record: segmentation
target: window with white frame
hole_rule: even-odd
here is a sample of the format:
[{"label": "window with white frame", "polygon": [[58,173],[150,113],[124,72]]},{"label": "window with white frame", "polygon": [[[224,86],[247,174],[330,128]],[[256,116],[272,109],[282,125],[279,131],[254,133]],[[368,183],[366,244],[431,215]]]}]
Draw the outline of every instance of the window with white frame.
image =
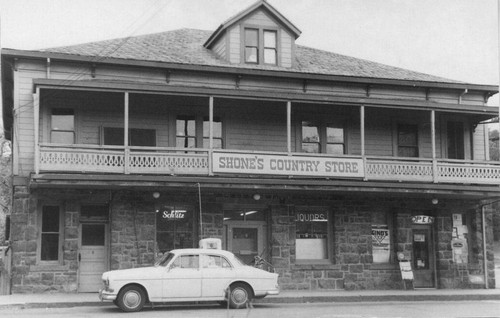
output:
[{"label": "window with white frame", "polygon": [[278,65],[278,34],[276,30],[271,30],[256,28],[244,28],[244,47],[243,51],[245,63],[252,64],[261,64]]},{"label": "window with white frame", "polygon": [[346,153],[345,138],[345,131],[342,125],[339,124],[329,123],[324,124],[318,121],[302,121],[302,152],[311,153],[324,153],[342,155]]},{"label": "window with white frame", "polygon": [[74,109],[70,108],[54,108],[51,110],[50,139],[51,143],[64,144],[75,144],[75,116]]},{"label": "window with white frame", "polygon": [[299,261],[322,261],[329,260],[328,242],[331,235],[329,228],[330,217],[327,209],[323,208],[298,207],[295,214],[296,236],[296,259]]}]

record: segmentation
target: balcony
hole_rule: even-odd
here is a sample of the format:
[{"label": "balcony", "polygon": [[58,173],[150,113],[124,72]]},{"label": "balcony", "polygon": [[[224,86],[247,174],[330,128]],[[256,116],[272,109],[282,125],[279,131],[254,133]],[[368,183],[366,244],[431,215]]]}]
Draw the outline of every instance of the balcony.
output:
[{"label": "balcony", "polygon": [[[500,163],[463,160],[382,157],[364,156],[341,156],[335,157],[318,154],[236,151],[224,150],[193,149],[188,151],[182,148],[104,146],[42,144],[35,155],[35,167],[37,172],[90,173],[122,174],[192,175],[212,176],[221,173],[229,173],[261,175],[337,178],[350,178],[368,181],[383,181],[499,185],[500,181]],[[227,158],[226,162],[220,159]]]}]

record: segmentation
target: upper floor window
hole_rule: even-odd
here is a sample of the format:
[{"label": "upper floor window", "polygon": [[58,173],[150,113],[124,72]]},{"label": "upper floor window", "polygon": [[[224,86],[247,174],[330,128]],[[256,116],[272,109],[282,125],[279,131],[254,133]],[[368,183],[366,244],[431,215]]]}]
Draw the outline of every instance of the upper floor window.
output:
[{"label": "upper floor window", "polygon": [[447,153],[449,159],[465,159],[465,154],[464,139],[465,131],[463,122],[447,121]]},{"label": "upper floor window", "polygon": [[196,142],[196,116],[178,116],[176,122],[176,147],[183,148],[196,148],[197,143]]},{"label": "upper floor window", "polygon": [[398,157],[419,157],[418,140],[418,125],[414,124],[398,124],[397,129],[397,153]]},{"label": "upper floor window", "polygon": [[75,141],[75,117],[74,110],[70,108],[53,108],[51,115],[51,128],[50,137],[52,143],[65,144],[73,144]]},{"label": "upper floor window", "polygon": [[322,124],[317,122],[307,121],[302,121],[302,152],[311,153],[324,153],[341,155],[345,153],[345,132],[343,126],[331,123],[327,124]]},{"label": "upper floor window", "polygon": [[[214,118],[213,121],[213,148],[216,149],[222,149],[223,147],[222,126],[222,122],[220,118]],[[208,117],[204,117],[203,120],[203,148],[209,148],[210,122]]]},{"label": "upper floor window", "polygon": [[277,65],[277,51],[278,47],[277,42],[277,32],[272,30],[265,30],[254,28],[244,28],[244,59],[245,63],[256,64],[266,64]]}]

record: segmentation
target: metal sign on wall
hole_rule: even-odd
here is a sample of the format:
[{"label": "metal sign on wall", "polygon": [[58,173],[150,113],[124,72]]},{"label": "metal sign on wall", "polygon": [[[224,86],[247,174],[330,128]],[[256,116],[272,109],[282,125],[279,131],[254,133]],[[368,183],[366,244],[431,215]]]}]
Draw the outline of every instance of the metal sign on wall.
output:
[{"label": "metal sign on wall", "polygon": [[220,173],[255,174],[280,175],[312,176],[321,177],[338,177],[363,178],[365,173],[362,159],[350,158],[305,157],[297,157],[273,155],[253,154],[241,154],[216,152],[212,158],[213,172]]}]

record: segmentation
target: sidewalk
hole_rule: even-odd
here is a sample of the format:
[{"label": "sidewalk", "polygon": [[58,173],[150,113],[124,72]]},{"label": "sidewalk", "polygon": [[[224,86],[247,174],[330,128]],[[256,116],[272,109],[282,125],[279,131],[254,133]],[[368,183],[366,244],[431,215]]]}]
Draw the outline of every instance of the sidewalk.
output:
[{"label": "sidewalk", "polygon": [[[500,301],[500,289],[449,290],[423,289],[415,290],[393,290],[359,291],[282,291],[280,295],[267,297],[261,300],[256,300],[255,303],[297,303],[320,302],[377,302],[384,301],[388,302],[407,301],[459,301],[482,300],[495,300]],[[24,294],[6,295],[0,296],[0,309],[13,308],[51,308],[85,306],[113,306],[113,302],[100,302],[97,293],[51,293],[47,294]]]}]

